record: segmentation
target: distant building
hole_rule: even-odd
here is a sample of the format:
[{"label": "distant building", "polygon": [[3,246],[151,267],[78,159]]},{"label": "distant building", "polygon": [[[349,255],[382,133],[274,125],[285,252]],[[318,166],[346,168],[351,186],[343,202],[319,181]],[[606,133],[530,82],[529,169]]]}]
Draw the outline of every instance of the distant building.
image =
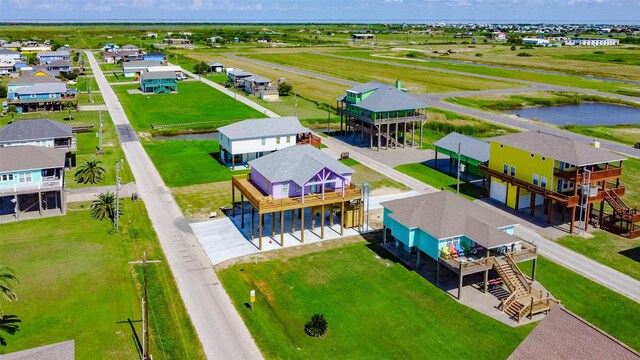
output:
[{"label": "distant building", "polygon": [[154,61],[132,61],[130,62],[125,62],[123,65],[123,71],[124,77],[129,78],[134,78],[140,75],[141,72],[148,70],[149,67],[154,66],[159,66],[161,63]]},{"label": "distant building", "polygon": [[372,34],[352,34],[351,37],[351,39],[357,40],[374,39],[376,35]]},{"label": "distant building", "polygon": [[163,63],[167,60],[166,56],[161,52],[150,52],[143,55],[143,60],[146,61],[153,61]]},{"label": "distant building", "polygon": [[171,71],[159,71],[155,72],[143,71],[140,76],[140,89],[145,93],[152,93],[156,94],[165,93],[177,92],[177,81],[175,72]]},{"label": "distant building", "polygon": [[36,56],[40,63],[41,64],[48,64],[51,62],[58,60],[63,60],[70,61],[71,59],[70,53],[67,51],[42,51],[44,52],[39,52]]},{"label": "distant building", "polygon": [[146,35],[147,38],[157,38],[158,34],[154,32],[147,32]]},{"label": "distant building", "polygon": [[506,41],[507,39],[507,34],[503,32],[497,31],[496,31],[492,33],[492,39],[499,42]]},{"label": "distant building", "polygon": [[248,77],[244,78],[244,91],[249,94],[255,95],[262,90],[269,90],[271,86],[271,80],[267,78],[257,75],[253,75]]},{"label": "distant building", "polygon": [[573,39],[568,39],[565,43],[565,45],[570,46],[614,46],[619,45],[619,40],[611,38],[575,38]]},{"label": "distant building", "polygon": [[548,46],[550,45],[550,41],[546,39],[542,38],[523,38],[522,40],[522,44],[526,45],[543,46]]},{"label": "distant building", "polygon": [[209,62],[208,64],[210,71],[216,73],[220,73],[224,72],[224,68],[225,69],[223,64],[216,62]]},{"label": "distant building", "polygon": [[9,49],[3,49],[5,48],[1,49],[0,50],[0,62],[15,61],[13,62],[19,61],[21,60],[21,56],[20,52]]},{"label": "distant building", "polygon": [[234,83],[236,87],[240,85],[243,85],[245,79],[254,75],[251,73],[238,68],[236,69],[231,69],[227,68],[227,74],[230,80]]},{"label": "distant building", "polygon": [[190,44],[192,43],[191,40],[184,38],[165,38],[163,41],[163,43],[170,45],[179,45]]}]

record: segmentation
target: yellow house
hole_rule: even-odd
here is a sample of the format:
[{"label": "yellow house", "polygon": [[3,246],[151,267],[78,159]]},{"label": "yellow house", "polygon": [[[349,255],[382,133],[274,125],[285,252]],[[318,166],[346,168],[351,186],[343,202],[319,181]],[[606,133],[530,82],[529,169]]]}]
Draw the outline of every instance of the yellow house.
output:
[{"label": "yellow house", "polygon": [[[622,163],[626,158],[617,154],[592,145],[572,139],[539,131],[530,131],[490,138],[490,158],[488,166],[480,166],[479,170],[491,177],[489,184],[489,196],[513,209],[529,208],[532,216],[536,206],[543,205],[549,223],[554,202],[562,204],[563,208],[561,215],[563,222],[566,210],[571,209],[570,231],[572,234],[577,210],[583,208],[587,220],[591,220],[629,237],[640,236],[640,228],[633,224],[640,221],[640,213],[624,204],[620,197],[624,195],[625,189],[620,182],[622,171]],[[604,204],[605,200],[614,210],[614,214],[604,214]],[[593,210],[596,203],[600,205],[599,211]]]}]

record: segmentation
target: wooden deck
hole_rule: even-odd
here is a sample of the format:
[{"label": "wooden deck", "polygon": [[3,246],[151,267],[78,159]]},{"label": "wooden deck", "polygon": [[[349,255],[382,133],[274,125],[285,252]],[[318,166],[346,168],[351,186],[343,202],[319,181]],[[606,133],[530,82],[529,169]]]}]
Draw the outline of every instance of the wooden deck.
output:
[{"label": "wooden deck", "polygon": [[[439,257],[439,262],[447,268],[457,274],[461,274],[464,276],[480,272],[491,269],[496,258],[503,258],[507,256],[497,255],[478,259],[458,258],[447,258]],[[525,241],[522,241],[522,248],[523,249],[507,253],[516,263],[534,259],[537,258],[537,247]]]},{"label": "wooden deck", "polygon": [[312,194],[290,198],[273,199],[269,196],[265,194],[249,180],[249,175],[245,174],[232,177],[232,185],[240,191],[242,195],[246,197],[249,202],[251,202],[260,214],[277,212],[281,211],[288,210],[335,204],[362,198],[362,189],[358,186],[352,184],[347,188],[345,188],[344,197],[341,189],[325,192],[323,200],[322,194]]}]

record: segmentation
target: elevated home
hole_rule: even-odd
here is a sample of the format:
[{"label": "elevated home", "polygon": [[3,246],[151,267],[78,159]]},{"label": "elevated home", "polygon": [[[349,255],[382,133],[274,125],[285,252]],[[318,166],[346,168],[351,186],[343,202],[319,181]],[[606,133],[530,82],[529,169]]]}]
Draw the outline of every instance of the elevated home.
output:
[{"label": "elevated home", "polygon": [[488,142],[467,136],[454,132],[452,132],[434,143],[435,151],[435,165],[436,169],[442,169],[438,167],[438,154],[442,154],[448,157],[449,161],[448,166],[443,169],[448,172],[451,176],[457,176],[457,169],[460,164],[464,164],[464,169],[461,169],[460,178],[465,181],[469,181],[469,173],[482,178],[484,187],[485,174],[479,171],[478,166],[483,164],[485,165],[489,162],[490,146]]},{"label": "elevated home", "polygon": [[115,60],[116,62],[122,59],[124,62],[128,62],[141,60],[141,56],[139,52],[138,51],[124,50],[119,50],[116,54]]},{"label": "elevated home", "polygon": [[57,79],[47,76],[22,76],[9,82],[8,84],[7,105],[15,105],[18,109],[18,113],[34,111],[61,111],[67,101],[77,105],[78,100],[76,92],[67,89],[66,84]]},{"label": "elevated home", "polygon": [[162,63],[166,62],[167,59],[165,55],[161,52],[150,52],[143,55],[143,60],[146,61],[152,61]]},{"label": "elevated home", "polygon": [[63,60],[70,61],[71,57],[69,51],[63,50],[59,51],[45,51],[39,52],[36,56],[40,64],[48,64],[54,61],[59,60]]},{"label": "elevated home", "polygon": [[257,75],[254,75],[244,78],[244,91],[249,94],[254,95],[258,93],[263,90],[267,90],[271,88],[271,80],[267,78]]},{"label": "elevated home", "polygon": [[[603,228],[620,233],[628,237],[640,237],[640,229],[635,223],[640,222],[640,213],[623,202],[621,198],[625,192],[625,187],[621,185],[622,163],[626,158],[615,153],[576,140],[538,131],[530,131],[490,138],[490,158],[488,166],[479,166],[479,170],[491,177],[489,193],[492,198],[514,209],[530,208],[531,216],[535,215],[535,206],[543,205],[550,223],[554,203],[561,205],[561,216],[563,222],[567,211],[571,209],[569,233],[573,233],[577,213],[586,221],[584,226],[585,232],[588,227],[589,219],[600,224]],[[613,214],[608,214],[603,211],[605,202],[613,208]],[[599,210],[594,209],[599,203]]]},{"label": "elevated home", "polygon": [[43,52],[47,52],[51,51],[51,47],[47,45],[41,45],[37,44],[33,43],[35,44],[21,46],[20,50],[23,55]]},{"label": "elevated home", "polygon": [[157,71],[153,72],[147,71],[143,71],[140,77],[140,89],[145,93],[153,93],[155,94],[177,92],[177,81],[175,72],[171,71]]},{"label": "elevated home", "polygon": [[245,79],[254,75],[253,74],[249,72],[245,71],[241,69],[227,69],[227,74],[230,80],[234,83],[236,87],[240,86],[244,84],[244,79]]},{"label": "elevated home", "polygon": [[[283,245],[285,228],[284,211],[291,211],[291,228],[293,233],[296,210],[302,223],[300,238],[304,243],[305,211],[308,207],[311,211],[311,222],[313,227],[318,216],[321,222],[320,237],[324,239],[325,218],[329,215],[330,224],[333,225],[334,217],[338,217],[341,225],[340,234],[343,234],[344,227],[361,227],[364,213],[362,203],[362,190],[351,183],[352,169],[310,145],[303,145],[280,150],[249,162],[252,172],[248,175],[233,176],[232,181],[232,203],[235,204],[235,189],[239,190],[241,197],[241,227],[244,228],[244,198],[251,204],[251,240],[255,239],[254,212],[258,212],[258,228],[259,248],[262,250],[263,214],[271,214],[272,226],[272,236],[275,236],[275,215],[280,214],[281,245]],[[232,216],[235,216],[235,207],[232,206]]]},{"label": "elevated home", "polygon": [[21,60],[21,56],[20,52],[9,49],[5,49],[3,48],[1,49],[0,50],[0,62],[5,62],[9,61],[16,62]]},{"label": "elevated home", "polygon": [[72,63],[71,61],[65,60],[56,60],[47,64],[46,66],[48,71],[57,71],[63,73],[67,73],[71,71]]},{"label": "elevated home", "polygon": [[138,47],[132,44],[127,44],[121,47],[122,52],[123,51],[128,51],[137,53],[140,51]]},{"label": "elevated home", "polygon": [[159,62],[151,61],[130,61],[132,62],[127,62],[123,64],[123,71],[124,77],[139,77],[140,73],[144,71],[148,70],[149,67],[154,66],[159,66],[160,64]]},{"label": "elevated home", "polygon": [[120,46],[114,43],[108,43],[104,45],[105,46],[101,49],[104,53],[104,51],[109,52],[117,52],[120,47]]},{"label": "elevated home", "polygon": [[102,53],[102,57],[103,61],[109,64],[113,64],[118,62],[120,59],[116,52],[104,51]]},{"label": "elevated home", "polygon": [[[535,246],[512,235],[516,224],[513,220],[488,210],[484,207],[448,191],[442,191],[433,193],[380,203],[384,208],[383,229],[383,243],[387,242],[387,230],[403,251],[412,249],[417,252],[416,268],[419,268],[421,254],[425,254],[436,262],[436,283],[440,278],[440,267],[444,266],[458,276],[458,298],[460,298],[464,276],[484,272],[484,290],[486,293],[490,269],[494,269],[506,284],[512,295],[507,303],[503,303],[503,311],[511,315],[513,311],[520,310],[531,303],[531,299],[547,304],[548,300],[541,292],[530,285],[535,278],[537,252]],[[533,272],[530,280],[521,273],[515,263],[533,259]],[[529,314],[524,311],[517,314],[518,319]],[[532,312],[537,312],[540,308],[533,308]]]},{"label": "elevated home", "polygon": [[224,65],[218,62],[209,62],[208,64],[210,71],[216,73],[220,73],[224,72]]},{"label": "elevated home", "polygon": [[[399,143],[399,136],[405,148],[409,133],[413,133],[415,138],[416,124],[419,130],[420,145],[422,145],[422,126],[427,119],[427,105],[405,92],[401,87],[400,81],[396,81],[396,87],[376,82],[371,82],[357,86],[347,90],[346,95],[337,99],[337,107],[341,117],[341,132],[345,122],[347,132],[352,130],[361,132],[363,139],[365,134],[369,135],[370,147],[373,148],[375,139],[378,151],[383,144],[387,150],[390,143],[395,149]],[[411,141],[411,147],[415,146],[415,141]]]},{"label": "elevated home", "polygon": [[65,160],[65,150],[38,146],[26,145],[20,146],[0,147],[0,220],[6,221],[26,219],[44,215],[58,215],[66,213],[64,172]]},{"label": "elevated home", "polygon": [[235,166],[245,164],[251,160],[281,149],[298,144],[310,144],[316,146],[320,146],[320,139],[312,134],[310,130],[302,126],[297,117],[291,117],[252,119],[241,121],[219,128],[220,136],[220,157],[221,161],[235,170]]},{"label": "elevated home", "polygon": [[71,166],[71,152],[76,150],[76,139],[71,126],[43,118],[36,118],[34,119],[25,119],[11,123],[0,129],[0,147],[23,146],[28,145],[45,147],[65,150],[67,153],[65,166]]}]

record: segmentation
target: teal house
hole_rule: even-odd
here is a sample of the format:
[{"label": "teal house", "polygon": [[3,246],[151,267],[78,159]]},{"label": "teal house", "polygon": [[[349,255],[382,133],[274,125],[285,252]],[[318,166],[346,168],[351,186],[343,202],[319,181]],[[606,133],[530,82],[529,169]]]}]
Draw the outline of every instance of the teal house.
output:
[{"label": "teal house", "polygon": [[177,81],[175,71],[160,71],[154,72],[144,71],[140,77],[140,89],[145,93],[153,93],[155,94],[177,92]]}]

